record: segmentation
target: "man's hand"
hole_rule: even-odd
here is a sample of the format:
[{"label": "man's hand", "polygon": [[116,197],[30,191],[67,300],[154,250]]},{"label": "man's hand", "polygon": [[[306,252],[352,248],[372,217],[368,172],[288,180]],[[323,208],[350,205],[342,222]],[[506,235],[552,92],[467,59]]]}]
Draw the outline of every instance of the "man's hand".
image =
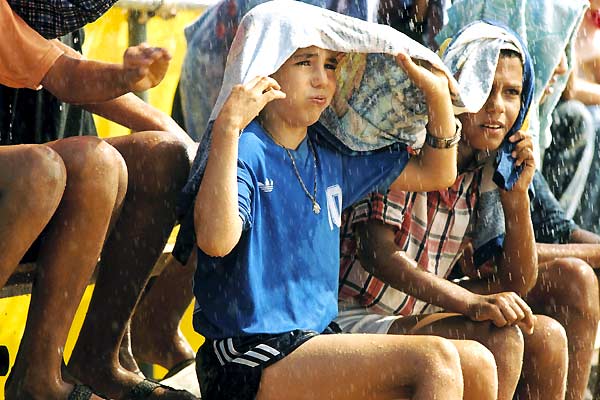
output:
[{"label": "man's hand", "polygon": [[498,294],[484,295],[473,294],[473,298],[469,302],[466,315],[472,320],[477,321],[492,321],[496,326],[501,327],[509,325],[519,325],[525,333],[532,334],[533,332],[536,318],[530,308],[523,299],[513,292],[503,292]]},{"label": "man's hand", "polygon": [[167,71],[171,57],[170,53],[166,49],[155,47],[150,47],[145,43],[130,47],[124,52],[123,61],[124,78],[130,91],[135,92],[139,92],[147,90],[154,87],[160,83],[164,77]]}]

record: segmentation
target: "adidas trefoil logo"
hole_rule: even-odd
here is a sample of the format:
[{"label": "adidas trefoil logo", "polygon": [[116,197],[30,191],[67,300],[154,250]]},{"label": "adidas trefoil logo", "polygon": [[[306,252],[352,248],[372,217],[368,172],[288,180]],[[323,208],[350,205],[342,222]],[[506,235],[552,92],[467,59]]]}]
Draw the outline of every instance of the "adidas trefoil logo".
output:
[{"label": "adidas trefoil logo", "polygon": [[266,178],[264,183],[260,182],[258,182],[258,186],[260,190],[266,193],[272,192],[274,187],[274,184],[272,179]]}]

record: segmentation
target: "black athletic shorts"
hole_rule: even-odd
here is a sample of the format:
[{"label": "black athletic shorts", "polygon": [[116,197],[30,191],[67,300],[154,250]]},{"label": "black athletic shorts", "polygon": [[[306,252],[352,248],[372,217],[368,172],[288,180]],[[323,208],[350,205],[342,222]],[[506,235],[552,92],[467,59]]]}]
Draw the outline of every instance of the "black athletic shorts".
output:
[{"label": "black athletic shorts", "polygon": [[[198,351],[196,358],[196,367],[203,400],[254,400],[258,391],[263,369],[285,357],[305,342],[320,334],[310,330],[296,330],[284,333],[272,335],[265,334],[214,340],[207,339]],[[323,334],[342,333],[336,323],[332,322]]]}]

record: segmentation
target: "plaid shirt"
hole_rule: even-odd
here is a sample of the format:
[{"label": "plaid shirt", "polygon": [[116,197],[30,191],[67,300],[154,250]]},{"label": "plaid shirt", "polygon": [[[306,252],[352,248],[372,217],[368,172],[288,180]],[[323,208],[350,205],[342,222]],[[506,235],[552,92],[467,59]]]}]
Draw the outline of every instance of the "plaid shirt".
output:
[{"label": "plaid shirt", "polygon": [[374,220],[381,221],[395,228],[395,243],[410,258],[416,261],[419,268],[445,278],[449,273],[461,253],[463,242],[466,243],[472,226],[472,216],[476,205],[479,182],[481,178],[482,169],[478,169],[460,175],[453,186],[447,190],[435,192],[388,192],[387,196],[375,192],[345,212],[341,232],[340,302],[349,301],[381,314],[409,315],[424,313],[428,304],[393,288],[378,279],[362,267],[357,256],[357,243],[354,229],[356,224]]},{"label": "plaid shirt", "polygon": [[46,38],[53,39],[74,31],[95,20],[108,11],[117,0],[7,0],[14,11],[39,33]]}]

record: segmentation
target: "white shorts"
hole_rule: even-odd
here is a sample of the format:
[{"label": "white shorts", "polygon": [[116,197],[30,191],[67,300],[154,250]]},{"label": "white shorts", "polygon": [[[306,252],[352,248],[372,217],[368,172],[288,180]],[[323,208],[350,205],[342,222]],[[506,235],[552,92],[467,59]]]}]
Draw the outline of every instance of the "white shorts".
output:
[{"label": "white shorts", "polygon": [[358,333],[381,334],[387,334],[393,323],[397,320],[404,317],[400,316],[387,316],[374,313],[364,308],[349,308],[344,310],[340,310],[337,317],[334,321],[337,323],[344,333]]},{"label": "white shorts", "polygon": [[[406,317],[393,315],[383,315],[375,313],[366,308],[356,305],[340,304],[340,310],[337,317],[334,321],[338,324],[343,333],[383,334],[387,334],[395,321]],[[428,325],[442,319],[458,316],[461,314],[446,312],[437,312],[430,314],[422,314],[411,328],[407,332],[407,334],[413,334]]]}]

